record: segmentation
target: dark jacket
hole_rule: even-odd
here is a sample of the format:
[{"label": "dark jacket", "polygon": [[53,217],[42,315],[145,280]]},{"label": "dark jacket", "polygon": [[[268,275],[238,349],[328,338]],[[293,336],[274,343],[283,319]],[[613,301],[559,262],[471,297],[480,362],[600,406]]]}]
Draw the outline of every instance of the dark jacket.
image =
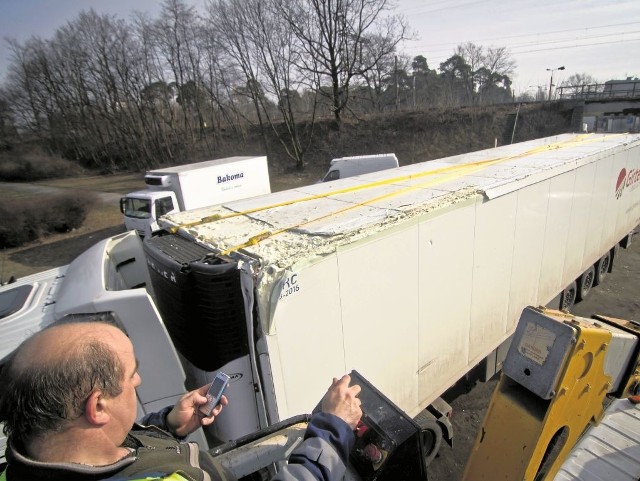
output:
[{"label": "dark jacket", "polygon": [[[8,463],[6,474],[7,481],[48,480],[73,481],[106,480],[120,481],[155,478],[162,479],[172,474],[171,480],[208,481],[218,481],[228,479],[224,472],[207,452],[200,451],[197,444],[181,442],[165,431],[155,426],[135,425],[122,445],[132,450],[129,455],[110,465],[97,467],[70,463],[43,463],[33,460],[22,454],[24,450],[9,441],[6,454]],[[354,435],[347,424],[338,417],[325,413],[320,413],[313,416],[307,428],[304,442],[291,454],[288,465],[277,474],[273,481],[308,480],[327,480],[342,479],[346,469],[345,462],[354,442]],[[156,418],[159,424],[164,424]]]}]

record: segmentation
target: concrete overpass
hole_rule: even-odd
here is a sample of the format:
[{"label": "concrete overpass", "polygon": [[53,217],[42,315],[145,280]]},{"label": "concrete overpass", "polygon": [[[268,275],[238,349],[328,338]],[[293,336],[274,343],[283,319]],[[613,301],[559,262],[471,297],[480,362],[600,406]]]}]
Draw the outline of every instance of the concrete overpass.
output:
[{"label": "concrete overpass", "polygon": [[626,80],[612,80],[604,83],[569,87],[557,87],[558,101],[567,101],[574,106],[574,115],[582,110],[582,117],[575,120],[590,132],[640,132],[640,79],[628,79]]}]

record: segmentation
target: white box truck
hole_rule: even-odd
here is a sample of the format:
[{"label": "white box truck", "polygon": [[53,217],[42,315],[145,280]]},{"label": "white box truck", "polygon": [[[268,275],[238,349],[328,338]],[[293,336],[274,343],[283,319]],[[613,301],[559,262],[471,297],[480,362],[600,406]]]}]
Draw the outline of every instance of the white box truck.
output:
[{"label": "white box truck", "polygon": [[392,153],[387,154],[381,154],[354,156],[332,159],[328,170],[321,180],[321,182],[327,182],[350,177],[374,172],[399,167],[399,163],[397,157]]},{"label": "white box truck", "polygon": [[146,172],[144,179],[148,189],[129,193],[120,200],[120,209],[124,216],[124,223],[127,230],[135,230],[142,236],[147,236],[158,229],[157,221],[162,215],[208,206],[239,199],[271,193],[267,160],[265,156],[250,157],[244,156],[236,156],[150,171]]}]

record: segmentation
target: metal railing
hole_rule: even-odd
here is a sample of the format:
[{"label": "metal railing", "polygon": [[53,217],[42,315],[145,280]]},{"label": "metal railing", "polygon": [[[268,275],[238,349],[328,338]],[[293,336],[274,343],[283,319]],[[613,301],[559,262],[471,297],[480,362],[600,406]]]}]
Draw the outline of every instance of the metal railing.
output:
[{"label": "metal railing", "polygon": [[557,98],[566,100],[571,99],[597,100],[612,99],[623,99],[640,97],[640,80],[631,80],[613,83],[593,84],[577,86],[562,86],[557,88]]}]

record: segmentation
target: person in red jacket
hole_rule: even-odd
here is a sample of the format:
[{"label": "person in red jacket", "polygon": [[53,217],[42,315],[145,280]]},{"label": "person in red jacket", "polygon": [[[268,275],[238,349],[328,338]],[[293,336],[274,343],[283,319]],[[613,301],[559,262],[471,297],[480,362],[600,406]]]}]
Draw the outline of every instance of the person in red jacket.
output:
[{"label": "person in red jacket", "polygon": [[[229,402],[224,396],[208,418],[199,414],[199,407],[206,403],[207,385],[183,395],[176,405],[146,417],[141,423],[154,424],[147,426],[135,423],[137,408],[136,389],[141,383],[133,347],[127,336],[117,327],[101,322],[75,322],[56,325],[39,332],[27,340],[17,349],[0,374],[0,419],[8,436],[6,481],[61,479],[69,480],[162,478],[207,480],[226,478],[211,456],[200,450],[196,443],[185,443],[180,440],[200,427],[210,425]],[[289,463],[274,479],[341,479],[354,439],[353,431],[362,414],[358,397],[360,386],[350,386],[347,375],[335,380],[322,400],[322,412],[312,416],[303,442],[291,455]]]}]

